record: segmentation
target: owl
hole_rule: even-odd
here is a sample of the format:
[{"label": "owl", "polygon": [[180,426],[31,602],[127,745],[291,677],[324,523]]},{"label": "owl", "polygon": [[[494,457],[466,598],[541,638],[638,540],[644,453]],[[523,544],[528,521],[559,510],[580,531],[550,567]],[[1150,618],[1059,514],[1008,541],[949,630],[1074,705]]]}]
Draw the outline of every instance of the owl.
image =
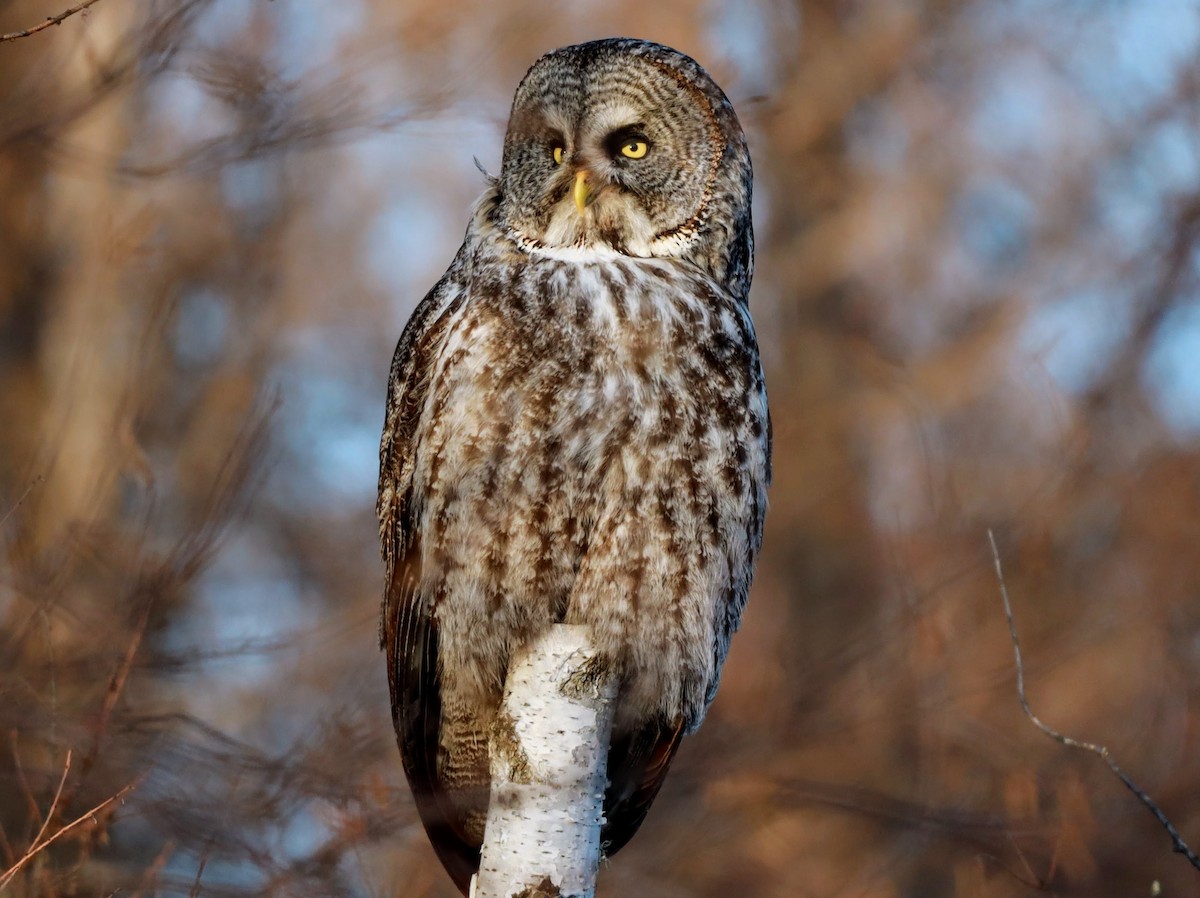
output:
[{"label": "owl", "polygon": [[742,128],[726,95],[692,58],[662,45],[633,39],[605,39],[559,49],[538,59],[516,89],[499,174],[476,203],[461,248],[444,276],[420,303],[402,334],[392,362],[381,450],[378,512],[386,578],[381,631],[400,752],[422,821],[439,858],[464,894],[478,865],[488,798],[488,734],[502,696],[509,656],[556,622],[588,625],[602,670],[618,682],[601,843],[610,856],[639,828],[684,734],[695,731],[713,700],[733,632],[739,625],[762,536],[770,469],[770,423],[760,358],[747,303],[753,264],[750,158]]}]

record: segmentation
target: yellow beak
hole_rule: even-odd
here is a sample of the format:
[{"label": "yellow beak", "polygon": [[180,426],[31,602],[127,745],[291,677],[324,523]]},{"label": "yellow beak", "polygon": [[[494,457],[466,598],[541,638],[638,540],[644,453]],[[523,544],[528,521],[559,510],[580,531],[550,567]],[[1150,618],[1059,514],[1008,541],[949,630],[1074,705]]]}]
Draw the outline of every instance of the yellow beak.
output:
[{"label": "yellow beak", "polygon": [[574,202],[580,214],[584,213],[589,198],[590,190],[587,181],[589,174],[585,171],[579,171],[576,176],[573,193]]}]

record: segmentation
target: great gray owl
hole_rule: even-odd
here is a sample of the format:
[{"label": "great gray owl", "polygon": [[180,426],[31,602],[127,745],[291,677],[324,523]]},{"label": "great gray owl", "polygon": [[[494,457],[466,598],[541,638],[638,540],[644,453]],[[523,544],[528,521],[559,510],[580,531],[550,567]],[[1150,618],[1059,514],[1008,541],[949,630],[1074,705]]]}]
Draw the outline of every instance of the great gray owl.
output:
[{"label": "great gray owl", "polygon": [[662,45],[631,39],[606,39],[559,49],[536,61],[517,88],[504,145],[502,170],[475,206],[462,246],[447,272],[415,310],[393,356],[382,442],[378,511],[387,578],[382,624],[395,728],[420,815],[440,859],[463,892],[477,867],[488,798],[487,734],[502,693],[510,653],[539,630],[562,621],[589,625],[601,662],[619,682],[601,845],[611,856],[639,827],[684,733],[698,727],[715,693],[732,632],[738,627],[761,540],[770,470],[770,427],[764,384],[747,298],[752,273],[751,166],[744,135],[729,100],[695,60]]}]

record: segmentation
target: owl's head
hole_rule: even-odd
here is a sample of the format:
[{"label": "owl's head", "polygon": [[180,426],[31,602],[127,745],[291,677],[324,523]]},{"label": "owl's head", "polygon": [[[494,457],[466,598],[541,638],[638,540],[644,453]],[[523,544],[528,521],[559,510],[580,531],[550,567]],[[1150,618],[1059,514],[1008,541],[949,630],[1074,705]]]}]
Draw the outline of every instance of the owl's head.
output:
[{"label": "owl's head", "polygon": [[686,259],[702,267],[741,296],[748,287],[752,264],[751,165],[743,132],[729,100],[705,71],[690,57],[660,44],[630,39],[606,39],[563,48],[545,55],[533,65],[517,89],[505,141],[498,210],[504,224],[526,248],[615,251],[629,256]]}]

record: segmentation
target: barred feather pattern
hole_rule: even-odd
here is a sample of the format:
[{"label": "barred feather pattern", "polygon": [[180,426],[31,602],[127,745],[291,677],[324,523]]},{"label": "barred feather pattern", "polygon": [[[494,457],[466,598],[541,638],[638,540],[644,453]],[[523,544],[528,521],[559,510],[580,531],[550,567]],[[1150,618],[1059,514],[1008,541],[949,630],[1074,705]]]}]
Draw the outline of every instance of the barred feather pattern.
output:
[{"label": "barred feather pattern", "polygon": [[[610,855],[637,830],[683,734],[697,728],[714,697],[731,638],[740,621],[762,537],[770,470],[770,427],[764,379],[746,299],[753,257],[749,220],[749,160],[731,109],[701,111],[721,128],[704,182],[722,196],[704,196],[682,231],[661,233],[636,254],[613,235],[627,218],[627,197],[613,193],[589,220],[604,226],[546,244],[512,208],[521,191],[494,183],[476,206],[465,240],[450,269],[415,311],[393,359],[383,437],[378,511],[388,580],[380,635],[387,654],[394,718],[405,766],[430,837],[447,868],[463,890],[476,863],[487,800],[487,733],[500,699],[509,657],[527,640],[555,622],[588,624],[601,662],[619,682],[605,836]],[[566,221],[569,200],[547,179],[545,221]],[[621,59],[630,52],[660,54],[645,42],[608,42],[603,51]],[[720,91],[706,79],[699,94],[728,105]]]}]

